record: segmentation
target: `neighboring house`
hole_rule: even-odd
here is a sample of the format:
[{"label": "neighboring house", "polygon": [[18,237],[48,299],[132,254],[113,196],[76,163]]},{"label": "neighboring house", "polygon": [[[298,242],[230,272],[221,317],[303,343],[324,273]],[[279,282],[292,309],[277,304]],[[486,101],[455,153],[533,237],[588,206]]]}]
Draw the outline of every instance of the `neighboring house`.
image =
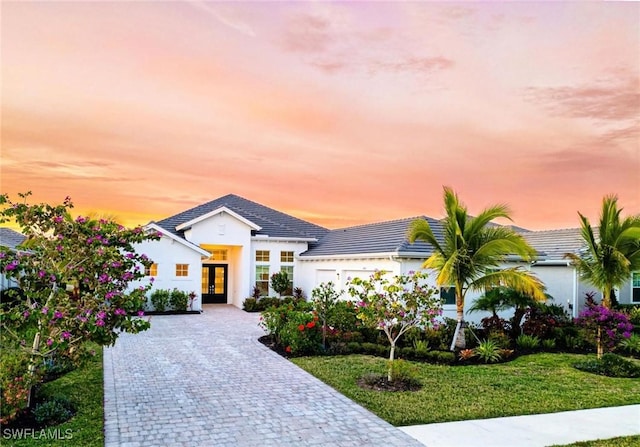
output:
[{"label": "neighboring house", "polygon": [[[407,239],[408,226],[417,218],[427,219],[437,237],[443,233],[439,220],[422,216],[332,230],[310,223],[235,195],[228,195],[162,220],[148,224],[147,229],[164,233],[160,241],[145,242],[138,248],[155,262],[147,273],[155,278],[154,288],[170,289],[175,288],[198,294],[193,308],[198,311],[203,303],[229,303],[239,307],[257,286],[262,296],[276,294],[270,287],[270,275],[285,270],[291,279],[291,287],[301,287],[308,297],[320,283],[332,281],[340,291],[351,277],[367,278],[376,270],[384,270],[394,274],[405,274],[419,269],[432,252],[432,246],[423,242],[409,243]],[[585,293],[595,289],[579,282],[575,269],[563,257],[566,252],[578,252],[582,246],[579,230],[529,231],[515,227],[539,253],[535,263],[526,263],[516,257],[508,259],[504,267],[516,265],[532,270],[545,282],[549,294],[554,297],[553,303],[564,306],[574,316],[583,307]],[[640,274],[636,273],[629,286],[620,289],[619,298],[621,303],[640,302]],[[444,316],[455,318],[455,289],[443,287],[440,291],[445,301]],[[465,303],[467,310],[479,292],[469,292]],[[470,314],[470,320],[479,320],[483,314]],[[435,285],[435,274],[431,273],[431,279]]]},{"label": "neighboring house", "polygon": [[[26,237],[20,233],[9,228],[2,227],[0,230],[0,246],[8,247],[13,250],[24,241]],[[17,287],[17,283],[13,279],[9,279],[5,277],[5,275],[0,273],[0,290],[5,290],[11,287]]]}]

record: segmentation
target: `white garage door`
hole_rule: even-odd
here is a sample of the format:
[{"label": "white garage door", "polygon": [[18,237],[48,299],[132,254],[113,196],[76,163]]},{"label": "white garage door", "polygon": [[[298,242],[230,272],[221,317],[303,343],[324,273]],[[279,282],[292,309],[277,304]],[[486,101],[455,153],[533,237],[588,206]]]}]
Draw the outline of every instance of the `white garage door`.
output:
[{"label": "white garage door", "polygon": [[338,279],[336,274],[336,270],[324,269],[326,270],[318,269],[316,272],[316,280],[315,285],[317,286],[323,283],[333,282],[337,286]]}]

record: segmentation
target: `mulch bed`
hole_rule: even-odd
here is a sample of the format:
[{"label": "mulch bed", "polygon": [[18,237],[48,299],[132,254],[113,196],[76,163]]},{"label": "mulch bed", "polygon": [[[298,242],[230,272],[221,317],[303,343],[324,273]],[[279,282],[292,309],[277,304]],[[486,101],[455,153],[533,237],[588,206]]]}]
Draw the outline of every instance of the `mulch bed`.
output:
[{"label": "mulch bed", "polygon": [[413,381],[409,382],[400,380],[390,382],[386,376],[381,375],[373,382],[370,377],[366,380],[362,377],[356,382],[358,386],[364,389],[378,391],[404,392],[407,391],[419,391],[423,386]]}]

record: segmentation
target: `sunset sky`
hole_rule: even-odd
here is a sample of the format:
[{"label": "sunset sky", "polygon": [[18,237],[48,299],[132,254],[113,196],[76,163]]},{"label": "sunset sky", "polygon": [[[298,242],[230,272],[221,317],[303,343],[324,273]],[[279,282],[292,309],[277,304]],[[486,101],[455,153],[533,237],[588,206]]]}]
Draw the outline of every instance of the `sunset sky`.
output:
[{"label": "sunset sky", "polygon": [[1,2],[1,190],[12,196],[31,189],[35,200],[56,203],[71,195],[78,212],[96,211],[116,215],[129,225],[163,218],[230,192],[330,228],[421,215],[442,217],[442,185],[453,186],[472,214],[493,203],[510,203],[516,225],[532,229],[578,227],[577,210],[596,220],[603,195],[615,192],[626,215],[640,213],[640,2],[425,3],[312,2],[270,3],[218,3],[193,0],[164,2]]}]

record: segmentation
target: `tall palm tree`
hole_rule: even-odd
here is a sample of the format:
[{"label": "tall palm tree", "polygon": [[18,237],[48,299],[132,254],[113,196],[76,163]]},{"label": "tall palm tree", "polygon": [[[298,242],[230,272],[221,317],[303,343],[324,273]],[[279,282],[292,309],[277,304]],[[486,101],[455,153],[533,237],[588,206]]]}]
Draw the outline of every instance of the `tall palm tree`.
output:
[{"label": "tall palm tree", "polygon": [[581,233],[587,248],[582,254],[569,253],[565,256],[574,262],[582,278],[603,292],[602,306],[611,307],[611,291],[619,287],[629,280],[634,270],[640,270],[640,215],[634,215],[621,219],[622,208],[618,209],[617,196],[611,195],[603,197],[602,209],[600,217],[597,237],[588,219],[580,213]]},{"label": "tall palm tree", "polygon": [[495,205],[485,209],[475,217],[468,216],[466,206],[460,202],[456,193],[450,187],[444,187],[444,202],[446,217],[442,220],[443,232],[443,240],[438,240],[428,222],[422,218],[411,223],[408,234],[410,243],[420,240],[431,244],[435,252],[423,264],[423,268],[433,269],[438,272],[436,282],[440,287],[455,287],[457,317],[458,323],[451,349],[465,347],[464,330],[464,299],[469,290],[483,291],[487,288],[503,285],[542,301],[546,299],[541,281],[530,272],[519,267],[498,268],[510,256],[517,256],[524,261],[531,261],[537,253],[519,234],[508,227],[489,224],[493,220],[501,217],[511,220],[509,208],[505,205]]}]

